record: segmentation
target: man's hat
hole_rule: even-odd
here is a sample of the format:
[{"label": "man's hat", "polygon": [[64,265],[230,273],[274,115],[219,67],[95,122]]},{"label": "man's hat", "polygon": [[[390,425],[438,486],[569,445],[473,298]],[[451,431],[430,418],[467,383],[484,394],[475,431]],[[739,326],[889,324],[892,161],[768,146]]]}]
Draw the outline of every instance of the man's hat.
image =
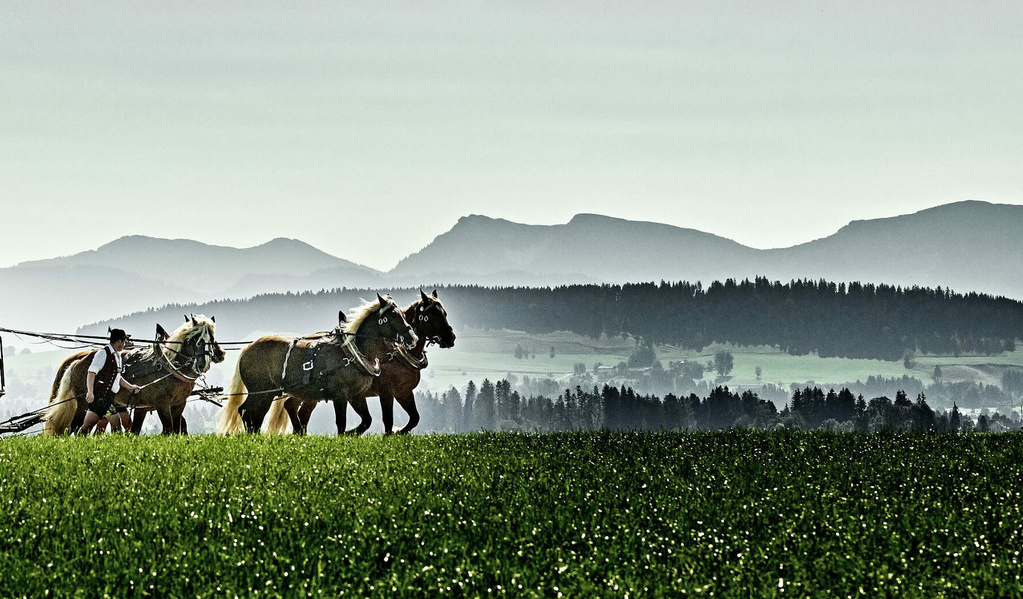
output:
[{"label": "man's hat", "polygon": [[124,330],[115,328],[110,330],[109,339],[111,344],[121,340],[127,340],[128,337]]}]

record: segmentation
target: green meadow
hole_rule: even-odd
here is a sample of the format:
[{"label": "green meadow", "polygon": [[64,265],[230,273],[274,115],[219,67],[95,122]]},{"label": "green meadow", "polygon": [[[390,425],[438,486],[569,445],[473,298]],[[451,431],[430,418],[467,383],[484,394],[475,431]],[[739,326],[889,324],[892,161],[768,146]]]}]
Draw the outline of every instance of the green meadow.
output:
[{"label": "green meadow", "polygon": [[336,597],[505,596],[522,597],[676,597],[893,596],[906,597],[1019,596],[1023,591],[1023,438],[1019,435],[870,435],[733,431],[714,433],[484,434],[406,437],[181,437],[17,438],[0,441],[0,597]]},{"label": "green meadow", "polygon": [[[940,365],[945,382],[965,381],[999,384],[1002,370],[1009,367],[1023,368],[1023,350],[992,356],[914,356],[911,368],[907,369],[902,361],[837,358],[823,358],[813,355],[794,356],[770,347],[740,347],[715,344],[697,351],[670,346],[655,346],[657,357],[666,367],[669,361],[695,360],[705,364],[712,361],[716,352],[724,350],[734,354],[734,366],[728,385],[753,385],[773,383],[786,388],[793,383],[802,385],[811,382],[830,384],[864,381],[871,376],[890,378],[914,377],[930,385],[935,366]],[[575,364],[582,362],[590,372],[597,362],[610,367],[627,360],[636,347],[636,339],[619,337],[594,339],[567,333],[532,335],[513,331],[469,330],[460,332],[454,348],[429,352],[433,374],[427,381],[430,387],[443,390],[452,385],[461,389],[470,378],[478,384],[484,377],[499,381],[508,374],[566,380],[573,374]],[[530,357],[517,359],[514,354],[520,345]],[[706,372],[705,381],[713,382],[717,373]],[[756,377],[756,367],[761,367],[761,380]]]}]

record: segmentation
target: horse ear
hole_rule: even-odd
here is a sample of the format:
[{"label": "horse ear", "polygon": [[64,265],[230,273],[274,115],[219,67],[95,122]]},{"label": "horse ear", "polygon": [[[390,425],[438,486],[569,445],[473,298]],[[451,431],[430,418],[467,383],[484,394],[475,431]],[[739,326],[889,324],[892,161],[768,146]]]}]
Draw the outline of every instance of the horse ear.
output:
[{"label": "horse ear", "polygon": [[347,322],[347,318],[343,310],[339,310],[338,314],[338,318],[339,324],[341,323],[345,323]]},{"label": "horse ear", "polygon": [[112,331],[111,327],[108,326],[108,334]]},{"label": "horse ear", "polygon": [[189,316],[185,315],[184,314],[184,319],[186,323],[189,321]]},{"label": "horse ear", "polygon": [[427,301],[428,301],[428,297],[422,289],[420,289],[421,297],[421,298],[424,302]]},{"label": "horse ear", "polygon": [[215,316],[211,316],[211,322],[216,323]]},{"label": "horse ear", "polygon": [[198,325],[198,323],[194,315],[194,313],[191,318],[191,321],[194,327]]},{"label": "horse ear", "polygon": [[432,295],[435,299],[436,298],[438,297],[436,288],[434,289],[432,293]]}]

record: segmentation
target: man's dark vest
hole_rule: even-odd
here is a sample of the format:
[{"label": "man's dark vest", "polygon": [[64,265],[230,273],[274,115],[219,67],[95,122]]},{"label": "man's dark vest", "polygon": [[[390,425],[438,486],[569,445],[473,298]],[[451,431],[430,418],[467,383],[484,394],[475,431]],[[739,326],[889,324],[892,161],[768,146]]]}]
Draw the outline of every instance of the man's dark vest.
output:
[{"label": "man's dark vest", "polygon": [[117,361],[108,345],[101,350],[106,352],[106,361],[101,369],[96,375],[94,386],[94,393],[96,397],[107,397],[112,395],[112,388],[117,375],[119,374],[117,366]]}]

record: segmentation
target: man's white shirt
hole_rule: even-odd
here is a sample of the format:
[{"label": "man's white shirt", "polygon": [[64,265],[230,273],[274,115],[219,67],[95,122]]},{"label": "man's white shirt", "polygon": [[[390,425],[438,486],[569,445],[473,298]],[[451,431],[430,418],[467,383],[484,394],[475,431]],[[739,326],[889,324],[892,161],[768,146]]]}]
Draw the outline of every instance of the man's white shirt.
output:
[{"label": "man's white shirt", "polygon": [[[106,346],[115,358],[116,364],[116,373],[111,392],[116,393],[120,390],[121,374],[123,367],[122,357],[120,353],[115,350],[112,345]],[[98,374],[106,363],[106,351],[101,350],[94,353],[91,363],[89,367],[88,371]]]}]

